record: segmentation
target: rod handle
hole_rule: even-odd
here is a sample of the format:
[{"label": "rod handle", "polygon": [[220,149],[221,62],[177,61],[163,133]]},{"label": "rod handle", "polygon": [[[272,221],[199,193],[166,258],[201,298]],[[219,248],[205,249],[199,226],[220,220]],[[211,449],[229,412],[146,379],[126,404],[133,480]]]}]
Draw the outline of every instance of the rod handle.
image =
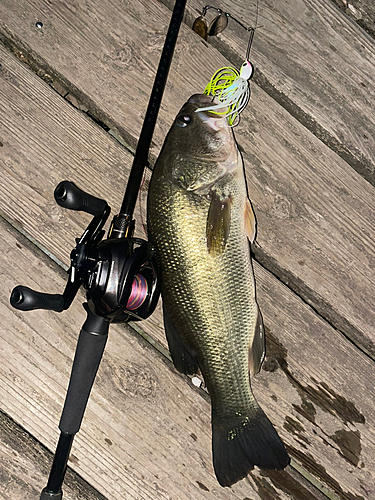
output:
[{"label": "rod handle", "polygon": [[10,299],[10,302],[13,307],[19,310],[26,311],[38,309],[52,310],[60,313],[64,308],[64,300],[63,295],[57,294],[50,294],[38,292],[28,287],[19,285],[13,289]]},{"label": "rod handle", "polygon": [[102,214],[107,206],[107,202],[104,200],[91,195],[77,187],[73,182],[67,181],[61,181],[55,189],[54,196],[56,203],[60,206],[67,209],[86,212],[94,216]]},{"label": "rod handle", "polygon": [[84,307],[87,313],[87,318],[80,332],[73,363],[69,385],[61,418],[59,426],[62,433],[71,434],[75,434],[79,431],[94,380],[103,354],[107,339],[109,326],[109,320],[94,314],[85,302]]}]

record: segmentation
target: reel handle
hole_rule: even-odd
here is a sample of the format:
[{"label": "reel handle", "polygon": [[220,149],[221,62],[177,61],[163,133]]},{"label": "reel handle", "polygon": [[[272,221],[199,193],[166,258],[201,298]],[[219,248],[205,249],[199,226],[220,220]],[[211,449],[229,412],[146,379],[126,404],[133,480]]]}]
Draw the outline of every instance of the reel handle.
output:
[{"label": "reel handle", "polygon": [[108,206],[106,201],[89,194],[77,187],[73,182],[67,181],[61,181],[55,189],[54,196],[56,203],[60,206],[67,209],[81,211],[88,213],[94,216],[97,216],[102,214]]},{"label": "reel handle", "polygon": [[13,307],[19,310],[26,311],[38,309],[52,310],[60,313],[64,308],[64,299],[63,295],[57,294],[50,294],[38,292],[33,290],[28,287],[19,285],[14,288],[11,294],[10,302]]}]

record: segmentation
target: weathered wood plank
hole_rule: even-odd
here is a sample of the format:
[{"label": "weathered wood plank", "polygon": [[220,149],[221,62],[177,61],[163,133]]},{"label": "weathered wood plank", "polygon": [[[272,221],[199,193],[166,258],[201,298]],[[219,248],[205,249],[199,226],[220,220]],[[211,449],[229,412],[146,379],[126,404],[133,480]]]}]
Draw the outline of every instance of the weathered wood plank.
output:
[{"label": "weathered wood plank", "polygon": [[[374,93],[374,41],[329,1],[294,0],[293,4],[276,5],[271,1],[260,2],[260,22],[262,26],[255,38],[253,56],[258,71],[254,79],[295,116],[374,184],[373,106],[371,97]],[[49,79],[55,70],[70,80],[74,93],[80,94],[81,90],[87,91],[85,106],[93,107],[101,119],[117,125],[132,143],[131,138],[123,126],[134,118],[129,109],[120,120],[114,119],[106,98],[97,108],[97,92],[90,92],[92,86],[102,87],[102,94],[110,93],[112,76],[106,68],[111,66],[139,84],[139,75],[130,69],[134,64],[138,41],[137,36],[127,38],[128,25],[133,23],[148,46],[150,54],[154,54],[160,44],[160,35],[165,24],[149,4],[150,14],[148,18],[142,6],[133,17],[131,4],[108,4],[108,12],[98,11],[92,1],[89,6],[76,3],[74,7],[65,4],[59,9],[47,7],[41,2],[30,2],[27,9],[19,9],[9,2],[4,4],[2,33],[19,44],[26,42],[24,47],[26,55],[29,47],[40,62],[53,60],[52,71],[47,71]],[[219,48],[237,64],[241,62],[246,49],[246,33],[242,33],[235,23],[231,23],[220,37]],[[250,6],[245,2],[226,2],[221,0],[215,3],[250,25],[255,15],[255,4]],[[80,38],[79,32],[86,33],[82,38],[91,56],[80,62],[78,53],[69,53],[69,46]],[[188,3],[189,23],[203,5],[199,0]],[[95,63],[101,67],[94,82],[90,76]],[[44,27],[41,31],[35,28],[34,20],[44,20]],[[113,29],[106,41],[99,30]],[[141,73],[150,68],[137,67],[143,81],[147,81],[147,76]],[[148,34],[141,26],[147,22],[154,33]],[[58,60],[48,57],[47,51],[58,53]],[[61,22],[66,22],[66,34],[60,32]],[[68,40],[68,45],[61,52],[58,45]],[[36,45],[48,41],[43,51]],[[82,82],[86,80],[90,83],[84,90]],[[172,6],[172,0],[164,0],[167,5]],[[87,19],[81,18],[80,12],[85,12]],[[70,57],[74,61],[72,66],[67,62]],[[76,78],[69,78],[73,70]],[[150,64],[146,57],[145,65]]]},{"label": "weathered wood plank", "polygon": [[[251,196],[259,222],[257,258],[365,351],[375,358],[374,336],[375,314],[371,300],[375,279],[372,263],[374,259],[373,239],[374,235],[374,190],[341,159],[312,135],[264,92],[254,85],[251,106],[245,113],[236,133],[244,154]],[[48,12],[48,22],[42,33],[32,24],[25,30],[27,16],[41,17],[43,10],[39,0],[31,1],[23,5],[23,13],[18,13],[18,4],[11,3],[5,13],[8,37],[23,36],[34,49],[24,52],[49,61],[49,73],[59,74],[60,79],[82,89],[93,112],[99,109],[117,129],[124,127],[128,130],[126,137],[137,137],[142,121],[142,113],[137,110],[145,109],[150,86],[170,13],[158,3],[149,2],[148,26],[144,25],[144,6],[142,2],[128,4],[126,10],[114,1],[110,4],[91,2],[89,7],[77,3],[73,13],[67,4],[60,4]],[[154,139],[153,155],[157,153],[173,116],[184,100],[192,93],[202,88],[202,81],[207,81],[214,68],[227,65],[227,61],[190,31],[183,27]],[[116,207],[123,194],[123,181],[118,183],[120,173],[107,167],[106,178],[98,179],[91,189],[104,196]],[[13,190],[14,205],[4,208],[10,214],[23,211],[17,207],[22,191],[29,188],[21,187],[16,177],[8,182]],[[14,113],[13,108],[20,112],[20,93],[13,90],[14,103],[10,111],[5,103],[3,113]],[[29,93],[35,82],[14,69]],[[94,171],[89,168],[89,178],[85,180],[80,165],[78,181],[87,189]],[[124,61],[118,56],[126,51],[131,54],[140,53],[137,60],[133,55]],[[64,158],[70,146],[66,142],[63,156],[56,146],[55,155]],[[8,86],[5,102],[11,97],[12,91]],[[50,126],[61,126],[55,116]],[[108,184],[113,173],[116,177],[110,189]],[[79,155],[72,151],[73,161],[79,161]],[[61,233],[66,251],[68,238]],[[49,188],[51,193],[56,180],[52,178]],[[48,110],[39,112],[41,121]],[[88,158],[92,155],[87,138]],[[18,146],[12,147],[18,157]],[[29,161],[37,158],[33,152]],[[79,139],[75,136],[72,146]],[[18,137],[12,134],[12,142]]]},{"label": "weathered wood plank", "polygon": [[[292,318],[290,324],[277,310],[271,327],[271,316],[267,313],[267,323],[272,331],[293,335],[293,341],[288,343],[288,338],[274,336],[299,360],[299,349],[306,351],[308,339],[324,329],[324,334],[340,351],[331,353],[330,364],[326,367],[327,347],[318,355],[322,380],[313,374],[314,381],[310,381],[310,365],[300,367],[297,361],[290,375],[285,366],[285,352],[275,340],[274,356],[285,370],[277,370],[280,386],[273,395],[286,394],[285,406],[278,407],[271,397],[266,406],[280,424],[281,430],[286,425],[284,436],[293,440],[294,453],[303,462],[301,439],[307,439],[309,459],[306,464],[342,495],[362,495],[361,481],[370,485],[368,489],[372,492],[372,456],[370,452],[373,444],[370,403],[362,402],[363,394],[371,394],[372,389],[359,379],[354,379],[355,391],[342,382],[354,378],[347,372],[342,372],[340,363],[346,363],[346,359],[353,359],[354,366],[363,365],[372,378],[372,364],[341,339],[340,335],[310,313],[301,325],[299,315],[310,310],[281,286],[282,293],[276,294],[279,285],[276,280],[270,278],[268,302],[274,302]],[[110,171],[117,169],[117,161],[125,161],[127,153],[122,148],[56,96],[51,97],[51,91],[32,75],[25,76],[25,70],[6,53],[2,53],[6,88],[2,102],[6,125],[2,129],[4,173],[9,181],[5,186],[1,200],[9,216],[14,216],[19,205],[14,200],[19,197],[25,207],[19,218],[26,228],[33,228],[33,218],[40,224],[35,234],[50,250],[63,257],[68,257],[60,248],[64,238],[73,240],[74,231],[82,226],[79,213],[70,218],[58,210],[62,225],[50,221],[53,203],[51,196],[47,210],[45,200],[49,181],[52,192],[54,186],[61,178],[61,173],[73,173],[68,167],[71,159],[80,163],[82,182],[76,181],[87,189],[91,181],[96,185],[98,194],[102,174],[104,190],[110,191]],[[354,432],[354,437],[349,434],[356,444],[349,466],[341,454],[345,456],[337,441],[342,444],[348,430]],[[354,414],[351,418],[361,420],[352,425],[346,414],[342,412],[343,398],[352,402],[357,412],[349,405]],[[97,166],[100,173],[96,181],[94,165],[100,165],[106,156],[113,162],[105,173]],[[365,465],[362,469],[354,465],[358,454],[358,430],[361,434],[362,458]],[[34,279],[30,286],[44,288],[42,280],[35,281],[35,271],[31,266]],[[25,129],[35,131],[32,144],[26,142],[28,137]],[[312,422],[314,412],[309,403],[318,407],[319,419]],[[48,291],[58,291],[62,285],[54,284],[51,279]],[[299,422],[307,431],[307,436],[300,430],[295,422]],[[301,387],[307,395],[304,400],[296,387]],[[364,415],[367,420],[364,432],[360,414]],[[35,209],[36,216],[30,212],[39,201],[40,208]],[[281,332],[278,319],[280,315],[284,324]],[[326,423],[324,409],[328,409],[329,419]],[[48,237],[41,235],[45,228],[49,231]],[[40,192],[35,203],[32,194]],[[62,127],[61,123],[70,123],[70,128]],[[17,411],[21,414],[24,406],[20,404]],[[65,162],[61,169],[61,151]],[[12,324],[12,320],[5,316],[5,322]],[[316,438],[317,424],[321,430]],[[306,378],[300,379],[302,369]],[[53,176],[57,178],[53,183],[49,179]],[[298,380],[297,386],[292,385],[293,380]],[[92,143],[82,137],[91,137]],[[268,368],[276,367],[272,361]],[[23,126],[18,125],[23,116]],[[57,226],[61,232],[55,235]],[[338,376],[332,376],[336,368]],[[263,311],[267,307],[262,301]],[[22,174],[21,182],[16,180]],[[64,329],[70,328],[65,322]],[[67,253],[71,249],[67,243]],[[285,295],[285,303],[280,299]],[[290,417],[285,423],[285,415]],[[26,272],[22,269],[20,277]],[[22,194],[25,189],[28,196]],[[42,362],[40,355],[37,362]],[[66,375],[69,368],[64,368]]]},{"label": "weathered wood plank", "polygon": [[[73,450],[71,465],[81,476],[107,497],[116,494],[131,498],[201,498],[259,498],[276,498],[287,499],[292,487],[294,499],[320,498],[305,493],[289,473],[267,475],[259,471],[229,490],[219,488],[213,476],[210,453],[210,410],[207,398],[173,370],[171,366],[127,329],[112,326],[109,341],[82,427]],[[268,356],[263,371],[253,381],[255,393],[297,460],[340,498],[371,498],[374,492],[374,416],[372,410],[374,365],[366,357],[360,354],[334,330],[317,317],[292,293],[261,268],[255,266],[260,303],[267,320]],[[0,369],[1,408],[50,449],[55,446],[58,420],[62,405],[78,330],[84,319],[84,313],[77,300],[70,310],[60,315],[46,311],[23,313],[10,308],[8,298],[13,285],[20,282],[32,287],[62,289],[64,277],[47,258],[1,222],[1,235],[4,258],[0,262],[0,274],[3,284],[0,298],[2,347]],[[361,373],[353,373],[346,364],[349,358],[354,366],[362,366]],[[336,349],[331,355],[328,346],[333,343]],[[201,493],[198,482],[205,487]]]},{"label": "weathered wood plank", "polygon": [[[331,446],[328,453],[325,442],[330,438],[324,437],[325,434],[334,435],[335,431],[333,429],[345,431],[348,425],[345,421],[344,417],[335,417],[336,414],[334,408],[338,398],[333,397],[331,402],[329,396],[327,396],[328,401],[321,401],[319,398],[323,386],[320,386],[320,379],[316,376],[317,383],[312,385],[314,390],[307,387],[312,384],[309,382],[310,366],[305,368],[306,372],[305,379],[298,378],[297,388],[302,385],[302,390],[303,398],[295,387],[291,384],[296,376],[294,370],[291,376],[288,371],[283,374],[281,370],[277,371],[278,382],[273,385],[268,382],[266,383],[275,391],[270,394],[267,390],[258,388],[257,394],[268,393],[266,400],[262,398],[262,403],[270,412],[275,422],[280,422],[280,428],[286,437],[292,439],[292,445],[302,464],[304,464],[304,458],[297,454],[304,450],[301,444],[306,445],[312,458],[307,463],[312,473],[319,474],[322,481],[338,490],[340,483],[344,491],[357,491],[355,484],[358,478],[352,475],[347,475],[348,466],[345,461],[338,453],[338,449],[334,441],[331,441]],[[303,324],[300,323],[299,313],[301,314],[300,308],[301,304],[297,307],[293,300],[291,305],[287,306],[283,303],[281,298],[284,291],[277,296],[276,294],[277,286],[276,280],[270,278],[269,291],[266,301],[262,296],[262,272],[260,267],[256,265],[256,271],[259,284],[259,290],[260,302],[268,325],[272,332],[277,332],[283,335],[292,335],[292,339],[287,348],[297,360],[300,355],[300,349],[305,350],[305,346],[308,338],[312,334],[311,329],[312,327],[316,328],[317,332],[320,332],[324,323],[319,321],[310,314]],[[44,381],[43,390],[47,390],[46,385],[55,395],[59,393],[59,396],[54,398],[56,401],[52,403],[53,407],[53,414],[50,415],[45,413],[50,404],[47,393],[41,396],[41,400],[42,410],[38,410],[43,414],[41,416],[42,422],[34,422],[35,407],[30,413],[25,412],[24,406],[31,405],[32,409],[34,405],[32,398],[38,394],[41,378],[40,374],[34,375],[28,372],[27,377],[27,383],[19,381],[19,386],[13,394],[12,403],[16,408],[8,406],[2,408],[8,412],[18,420],[24,426],[40,439],[43,439],[46,424],[42,423],[47,419],[48,425],[51,429],[51,435],[46,444],[51,447],[54,447],[55,432],[56,424],[58,420],[59,410],[61,407],[63,395],[63,391],[67,384],[62,387],[60,393],[53,384],[52,389],[50,380],[48,384]],[[52,292],[61,290],[63,283],[61,279],[57,283],[57,279],[49,275],[48,271],[39,264],[36,258],[33,261],[29,255],[22,259],[18,256],[18,250],[13,242],[9,244],[4,253],[7,257],[5,264],[5,270],[9,284],[6,288],[6,292],[3,298],[3,304],[7,303],[11,288],[16,284],[22,282],[30,286],[40,289],[44,289]],[[62,101],[58,103],[60,111],[59,116],[61,117],[66,113],[72,113],[73,118],[70,122],[70,133],[79,130],[85,131],[82,135],[86,136],[86,133],[91,136],[95,143],[98,151],[102,149],[107,152],[108,158],[112,158],[113,154],[108,151],[112,146],[115,151],[122,149],[116,143],[112,143],[112,139],[107,139],[103,134],[100,138],[100,132],[83,118],[77,118],[78,113],[70,107],[64,105]],[[333,390],[334,394],[343,394],[346,399],[351,400],[353,395],[351,390],[346,385],[341,392],[343,381],[348,380],[349,375],[342,372],[340,365],[336,367],[335,360],[335,355],[338,360],[343,359],[351,358],[356,354],[354,349],[351,350],[339,356],[336,352],[332,353],[332,357],[329,361],[327,370],[325,358],[327,355],[326,351],[317,356],[322,365],[322,369],[323,384],[327,384],[332,382],[332,377],[329,371],[329,367],[333,366],[334,368],[339,370],[339,375],[333,386]],[[79,326],[83,321],[83,312],[78,308],[77,312],[70,316],[70,313],[65,313],[56,320],[56,315],[40,312],[43,318],[47,315],[48,319],[47,321],[48,325],[46,326],[42,324],[41,328],[45,331],[47,329],[46,333],[47,339],[51,332],[51,328],[56,329],[56,332],[64,331],[73,329],[69,325],[75,324],[77,331]],[[35,337],[38,326],[39,319],[39,313],[30,313],[29,315],[13,311],[9,318],[9,312],[3,315],[5,325],[15,325],[16,330],[21,333],[27,331],[30,336]],[[324,407],[328,404],[329,409],[333,404],[333,409],[330,410],[334,416],[333,421],[329,421],[329,433],[325,427],[326,424],[324,419],[321,415],[318,424],[319,429],[323,428],[320,435],[316,436],[314,432],[317,432],[317,424],[312,421],[314,413],[313,405],[318,407],[318,411],[320,411],[319,405]],[[8,349],[4,351],[4,355],[7,359],[11,360],[12,366],[23,366],[21,367],[23,372],[26,361],[30,364],[30,361],[25,360],[22,352],[27,352],[30,341],[28,341],[27,346],[21,349],[21,354],[14,355],[17,350],[17,346],[13,344],[9,353]],[[66,381],[68,376],[71,356],[68,353],[74,349],[74,330],[70,342],[70,351],[65,344],[59,347],[63,352],[63,358],[60,362],[60,369],[63,373]],[[126,375],[129,371],[125,365],[118,365],[124,368],[117,367],[117,360],[110,363],[111,368],[106,369],[109,378],[113,377],[115,386],[122,385],[120,381],[122,370]],[[57,247],[55,240],[54,242],[55,235],[52,229],[56,224],[48,224],[48,219],[44,215],[45,224],[43,224],[43,217],[41,223],[41,227],[50,227],[50,232],[44,239],[40,238],[45,245],[51,250],[55,251]],[[38,354],[35,361],[33,361],[30,371],[36,367],[41,367],[45,368],[46,361],[45,356],[48,359],[51,354],[46,352],[44,344],[47,340],[41,340],[38,346],[43,354]],[[371,460],[367,458],[367,454],[370,454],[371,444],[363,446],[364,454],[362,458],[366,465],[365,469],[358,469],[353,465],[349,466],[359,477],[367,471],[367,464],[371,464]],[[48,380],[53,379],[59,386],[61,383],[61,374],[57,370],[55,366],[57,362],[54,362],[54,368],[50,367],[47,376]],[[209,439],[209,408],[207,404],[205,411],[204,409],[199,410],[206,415],[206,442],[206,453],[209,453],[210,448]],[[51,145],[56,142],[61,143],[61,139],[57,140],[61,132],[56,125],[50,129],[53,130],[55,139],[51,141],[51,135],[49,135],[51,147],[47,153],[53,155],[54,149]],[[277,350],[277,341],[275,341],[276,345],[275,352],[271,358],[280,359],[277,362],[285,368],[285,363],[280,355],[285,355],[285,351],[281,349],[281,354]],[[61,227],[70,226],[70,229],[67,234],[72,230],[76,220],[62,219]],[[54,107],[51,100],[47,100],[48,93],[42,94],[44,103],[48,105],[49,112],[53,113]],[[272,312],[267,309],[267,303],[272,304],[274,300],[280,310]],[[86,158],[88,151],[84,149],[84,141],[82,141],[80,151],[82,156]],[[106,471],[108,457],[103,459],[102,464],[97,467]],[[58,176],[58,161],[52,168],[55,172],[50,174],[51,177]],[[27,263],[27,270],[30,274],[27,280],[25,274],[25,268],[20,265],[23,260]],[[26,161],[20,162],[25,170],[25,174],[30,171]],[[112,404],[119,405],[122,409],[121,397],[115,397],[116,401]],[[282,405],[276,405],[273,398],[282,398]],[[6,333],[7,342],[13,338],[13,331],[12,334]],[[31,204],[30,201],[25,207],[25,213],[30,210]],[[297,312],[297,319],[294,315],[290,320],[289,315],[292,311]],[[365,389],[357,387],[356,393],[362,394]],[[70,136],[64,138],[67,144],[71,144]],[[161,320],[156,317],[151,319],[152,324]],[[277,367],[274,360],[270,359],[270,366]],[[174,394],[170,396],[173,401],[177,401],[178,397]],[[340,341],[340,336],[336,331],[334,339]],[[353,424],[358,426],[362,435],[362,423]],[[49,210],[45,210],[44,213],[51,213],[52,202],[51,201]],[[338,479],[336,470],[345,476]],[[347,483],[348,479],[352,480],[355,477],[354,485]],[[6,394],[9,392],[10,382],[5,387]],[[44,182],[44,189],[50,180],[46,178]],[[292,299],[287,294],[286,305]],[[64,158],[69,163],[69,156],[65,153]],[[118,353],[119,346],[115,346],[113,351]],[[167,399],[163,399],[163,407],[166,406]],[[14,376],[18,380],[20,376],[18,372]],[[88,175],[93,176],[93,172],[89,169]],[[285,318],[281,313],[284,309],[286,311]],[[306,413],[305,406],[310,410],[310,414]],[[41,169],[41,159],[39,156],[39,169]],[[53,343],[53,352],[58,348]],[[22,217],[25,217],[24,221],[28,221],[26,215],[22,214]],[[16,264],[16,268],[12,268],[10,263]],[[115,416],[118,416],[117,410],[113,409]],[[304,341],[297,341],[295,340],[303,337]],[[362,362],[357,359],[354,363],[358,364]],[[33,172],[30,172],[28,177],[32,178]],[[280,330],[280,324],[283,324],[283,331]],[[96,433],[97,430],[95,426],[92,432]],[[91,447],[97,446],[97,440]],[[326,333],[327,336],[331,335],[331,329],[329,329],[330,333]],[[46,119],[41,122],[49,124]],[[41,229],[34,231],[37,235]],[[285,345],[284,337],[282,337],[282,343]],[[325,373],[329,373],[328,380],[326,377]],[[12,278],[12,283],[9,282],[10,275]],[[269,376],[269,372],[264,372],[266,376]],[[357,409],[357,400],[355,399],[355,406]],[[32,388],[29,387],[28,383],[32,383]],[[11,202],[10,198],[3,200]],[[300,421],[300,427],[295,423]],[[85,447],[82,453],[87,453]],[[5,238],[3,236],[2,240],[4,245]],[[154,365],[150,360],[146,362]],[[98,453],[102,453],[100,446]],[[120,451],[116,449],[116,456]],[[209,455],[207,458],[207,465],[209,462]],[[88,178],[84,181],[89,184]],[[58,239],[59,245],[63,242]],[[33,181],[35,185],[38,178]],[[313,321],[318,321],[317,326]],[[25,105],[22,109],[28,109]],[[299,373],[299,367],[295,371]],[[9,396],[3,399],[9,400]],[[177,409],[172,410],[178,413]],[[343,346],[347,346],[345,341]],[[307,351],[311,354],[311,349]],[[17,402],[20,397],[21,402]],[[363,409],[357,411],[361,413]],[[367,438],[362,436],[362,440]],[[327,329],[326,325],[322,328]],[[272,346],[270,352],[272,355]],[[294,404],[296,409],[292,408]],[[357,432],[357,426],[354,431]],[[291,443],[290,439],[286,441]],[[310,442],[307,445],[306,440]],[[60,341],[56,340],[56,344]],[[123,417],[118,417],[119,420]],[[30,424],[29,420],[33,421]],[[61,218],[63,216],[61,211]],[[11,371],[16,368],[13,367]],[[26,395],[30,395],[31,393],[32,397]],[[105,380],[104,385],[107,383]],[[116,375],[118,372],[120,375]],[[284,430],[284,424],[286,427]],[[89,160],[87,163],[90,164]],[[292,330],[293,334],[290,333]]]},{"label": "weathered wood plank", "polygon": [[366,0],[350,2],[346,0],[333,0],[334,3],[350,17],[356,21],[358,25],[362,27],[371,36],[375,39],[375,6],[372,0]]},{"label": "weathered wood plank", "polygon": [[[71,467],[107,498],[185,500],[205,498],[237,499],[250,498],[257,500],[262,498],[261,490],[265,488],[274,493],[275,497],[284,500],[289,498],[282,485],[258,472],[230,489],[221,488],[214,477],[211,456],[210,407],[207,395],[178,374],[167,361],[128,328],[112,327],[106,349],[86,412],[80,433],[76,437],[70,460]],[[58,435],[57,426],[64,398],[78,333],[85,315],[78,299],[67,312],[60,315],[46,311],[31,312],[27,314],[12,309],[9,303],[9,294],[15,282],[22,282],[31,287],[46,287],[51,283],[58,288],[63,286],[65,276],[44,255],[0,220],[0,231],[4,257],[0,262],[0,274],[2,281],[0,311],[2,349],[0,355],[0,409],[7,413],[38,440],[50,449],[54,448]],[[13,468],[19,463],[16,455],[12,460]],[[274,379],[274,374],[269,372],[265,379]],[[302,486],[302,495],[295,498],[307,498]],[[27,479],[27,471],[22,478]]]},{"label": "weathered wood plank", "polygon": [[[276,2],[272,0],[260,0],[258,25],[262,27],[256,31],[251,57],[257,69],[253,79],[308,128],[346,160],[371,183],[375,185],[375,140],[373,132],[375,126],[373,97],[375,93],[375,42],[331,2],[324,0],[294,0],[290,2]],[[238,66],[245,58],[248,36],[233,20],[216,41],[212,38],[214,44]],[[243,21],[246,26],[254,26],[256,14],[256,2],[219,0],[213,4]],[[187,5],[190,13],[189,24],[205,4],[199,0],[194,0]],[[215,14],[212,10],[207,17],[212,20]],[[172,0],[164,0],[167,5],[172,6]]]},{"label": "weathered wood plank", "polygon": [[[6,415],[0,412],[0,496],[1,500],[15,500],[36,499],[40,497],[41,485],[44,485],[48,476],[52,460],[52,454],[46,450],[43,446]],[[105,498],[69,468],[68,467],[64,485],[64,500],[106,500]]]}]

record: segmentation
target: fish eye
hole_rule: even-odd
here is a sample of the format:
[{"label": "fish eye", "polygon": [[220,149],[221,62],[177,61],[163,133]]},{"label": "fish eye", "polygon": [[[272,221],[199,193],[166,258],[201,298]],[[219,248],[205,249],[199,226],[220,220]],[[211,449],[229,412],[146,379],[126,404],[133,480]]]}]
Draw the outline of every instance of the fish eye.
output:
[{"label": "fish eye", "polygon": [[186,127],[191,121],[191,116],[189,115],[180,115],[176,120],[176,125],[180,127]]}]

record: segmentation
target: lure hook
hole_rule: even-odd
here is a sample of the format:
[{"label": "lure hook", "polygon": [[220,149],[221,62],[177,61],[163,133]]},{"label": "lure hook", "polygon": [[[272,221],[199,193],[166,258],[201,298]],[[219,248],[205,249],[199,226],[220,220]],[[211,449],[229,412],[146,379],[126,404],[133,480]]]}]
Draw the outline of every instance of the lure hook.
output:
[{"label": "lure hook", "polygon": [[[251,48],[253,43],[254,36],[258,21],[259,1],[257,2],[255,26],[246,27],[243,23],[229,13],[224,12],[220,9],[209,5],[204,6],[200,17],[196,19],[193,28],[198,34],[204,33],[204,37],[207,41],[207,35],[211,36],[216,35],[223,31],[227,26],[229,17],[233,20],[249,33],[249,39],[247,47],[245,60],[239,71],[231,67],[225,67],[220,69],[215,73],[206,87],[203,93],[213,97],[211,105],[196,110],[197,112],[204,111],[210,111],[219,115],[226,115],[229,125],[233,127],[237,124],[239,115],[247,105],[250,98],[250,94],[249,81],[253,75],[254,71],[253,66],[249,61]],[[205,16],[209,9],[215,9],[218,13],[208,28]],[[215,96],[219,102],[214,103]],[[197,31],[199,26],[201,32]]]}]

